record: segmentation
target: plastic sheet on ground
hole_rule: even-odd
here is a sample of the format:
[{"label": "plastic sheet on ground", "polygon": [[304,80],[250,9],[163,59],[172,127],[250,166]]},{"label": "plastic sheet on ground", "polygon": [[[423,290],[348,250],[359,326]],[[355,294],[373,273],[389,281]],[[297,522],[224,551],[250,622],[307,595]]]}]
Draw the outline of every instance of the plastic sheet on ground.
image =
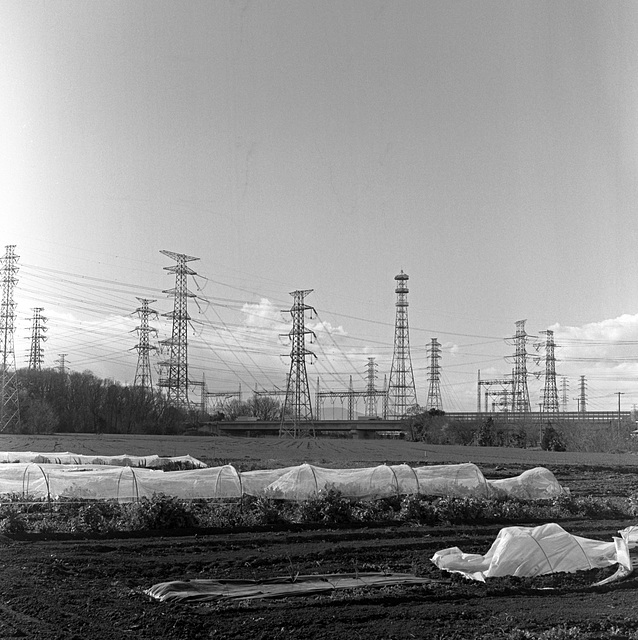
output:
[{"label": "plastic sheet on ground", "polygon": [[156,584],[144,593],[161,601],[203,602],[224,599],[244,600],[262,598],[271,598],[318,594],[343,589],[382,587],[403,584],[418,584],[433,583],[431,579],[419,577],[410,574],[359,573],[349,574],[299,575],[291,577],[278,577],[261,581],[247,580],[208,580],[174,581]]},{"label": "plastic sheet on ground", "polygon": [[530,577],[549,573],[572,572],[620,564],[631,572],[630,549],[633,549],[638,539],[638,527],[630,527],[619,532],[621,536],[609,542],[594,540],[572,535],[554,522],[535,527],[508,527],[501,530],[488,552],[484,555],[463,553],[458,547],[448,548],[434,554],[432,561],[439,569],[461,574],[468,578],[484,582],[485,578],[503,576]]}]

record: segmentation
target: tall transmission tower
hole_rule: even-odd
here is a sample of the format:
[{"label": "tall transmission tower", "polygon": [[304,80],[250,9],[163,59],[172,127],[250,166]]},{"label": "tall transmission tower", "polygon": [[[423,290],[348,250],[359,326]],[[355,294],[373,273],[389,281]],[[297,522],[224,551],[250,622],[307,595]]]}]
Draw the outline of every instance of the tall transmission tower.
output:
[{"label": "tall transmission tower", "polygon": [[568,399],[568,390],[569,382],[566,376],[562,376],[561,385],[561,403],[563,411],[567,411]]},{"label": "tall transmission tower", "polygon": [[558,390],[557,390],[555,365],[556,361],[555,354],[554,331],[548,329],[540,332],[546,334],[545,353],[545,378],[543,390],[543,398],[541,406],[541,411],[548,413],[557,413],[559,409]]},{"label": "tall transmission tower", "polygon": [[430,361],[428,369],[428,376],[429,384],[426,405],[426,409],[431,409],[442,410],[443,407],[440,384],[440,368],[439,361],[441,357],[441,346],[437,338],[432,338],[428,350]]},{"label": "tall transmission tower", "polygon": [[377,367],[374,357],[369,357],[366,369],[366,381],[367,379],[365,402],[365,416],[368,418],[374,418],[377,414],[377,394],[375,386],[375,381],[377,377],[376,373]]},{"label": "tall transmission tower", "polygon": [[197,274],[186,263],[199,258],[164,250],[160,250],[161,253],[175,260],[177,264],[163,268],[168,271],[175,274],[175,288],[162,291],[174,298],[174,311],[162,315],[172,318],[172,331],[171,338],[160,342],[168,347],[169,351],[169,360],[159,363],[167,372],[166,377],[160,379],[159,385],[167,389],[167,397],[169,402],[178,408],[189,409],[190,405],[188,394],[188,356],[187,341],[188,323],[190,319],[187,307],[188,298],[196,296],[187,289],[187,276]]},{"label": "tall transmission tower", "polygon": [[516,322],[516,333],[513,339],[515,347],[513,378],[512,411],[517,412],[527,412],[531,411],[527,381],[527,350],[526,346],[529,337],[525,330],[525,324],[526,320],[520,320]]},{"label": "tall transmission tower", "polygon": [[584,375],[580,375],[580,393],[578,405],[578,411],[581,413],[586,413],[586,380]]},{"label": "tall transmission tower", "polygon": [[60,353],[62,354],[58,354],[59,358],[55,363],[59,363],[59,371],[62,376],[66,376],[66,359],[67,353]]},{"label": "tall transmission tower", "polygon": [[393,356],[388,387],[388,419],[401,419],[412,409],[417,407],[417,399],[410,353],[408,317],[408,306],[407,295],[409,291],[407,284],[409,276],[402,271],[394,278],[397,283],[395,291],[397,295],[394,346]]},{"label": "tall transmission tower", "polygon": [[15,245],[7,245],[5,254],[0,260],[2,264],[2,302],[0,308],[0,340],[2,340],[2,359],[0,375],[0,433],[8,428],[15,430],[20,424],[20,419],[14,345],[15,302],[13,297],[13,293],[17,280],[16,276],[18,269],[17,262],[19,257],[15,255]]},{"label": "tall transmission tower", "polygon": [[306,328],[305,323],[306,312],[316,313],[314,308],[305,304],[305,297],[314,290],[297,290],[289,293],[294,299],[293,305],[289,311],[292,318],[292,327],[288,335],[291,342],[291,350],[290,355],[291,363],[287,383],[286,395],[282,412],[279,435],[295,437],[314,435],[313,417],[306,366],[306,356],[316,357],[314,353],[306,349],[305,344],[306,335],[316,336],[312,330]]},{"label": "tall transmission tower", "polygon": [[45,324],[48,320],[40,314],[45,309],[37,307],[33,309],[34,314],[32,319],[31,332],[31,340],[28,361],[28,371],[41,371],[41,367],[43,362],[43,352],[42,343],[48,338],[44,334],[47,330]]},{"label": "tall transmission tower", "polygon": [[134,382],[134,386],[149,390],[153,389],[152,376],[152,371],[150,363],[150,351],[157,351],[157,347],[150,344],[150,334],[158,335],[157,329],[150,327],[149,322],[150,317],[158,318],[158,313],[149,306],[157,300],[136,297],[142,305],[135,310],[140,319],[140,324],[136,329],[138,336],[138,343],[134,347],[138,352],[138,360]]}]

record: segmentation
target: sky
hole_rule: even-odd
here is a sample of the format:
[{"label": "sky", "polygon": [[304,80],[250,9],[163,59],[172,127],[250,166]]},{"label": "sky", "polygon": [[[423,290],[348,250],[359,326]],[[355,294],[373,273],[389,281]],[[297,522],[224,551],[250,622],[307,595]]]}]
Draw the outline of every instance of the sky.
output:
[{"label": "sky", "polygon": [[396,312],[395,274],[408,273],[410,350],[418,401],[425,405],[429,386],[428,344],[434,336],[441,342],[441,388],[444,410],[476,410],[478,370],[484,380],[510,374],[516,321],[526,319],[530,400],[535,409],[544,380],[544,329],[555,331],[557,384],[568,384],[568,410],[576,410],[581,376],[585,375],[589,410],[616,410],[620,391],[624,410],[638,403],[638,4],[629,0],[344,1],[109,0],[93,3],[62,0],[2,0],[0,14],[0,247],[14,245],[18,260],[14,349],[17,368],[27,364],[34,307],[48,319],[43,366],[56,367],[63,352],[67,367],[132,384],[138,360],[139,297],[153,299],[159,340],[169,338],[174,275],[165,268],[175,264],[162,250],[193,256],[190,289],[189,376],[215,391],[283,388],[290,368],[291,291],[312,290],[305,301],[317,311],[306,323],[317,335],[306,364],[312,393],[318,380],[322,390],[365,389],[368,358],[375,358],[379,388],[391,370]]}]

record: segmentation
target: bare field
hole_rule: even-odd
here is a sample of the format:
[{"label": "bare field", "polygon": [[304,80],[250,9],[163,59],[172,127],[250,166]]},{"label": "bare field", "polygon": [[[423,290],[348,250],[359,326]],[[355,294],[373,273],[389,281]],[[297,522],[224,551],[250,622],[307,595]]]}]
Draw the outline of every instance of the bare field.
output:
[{"label": "bare field", "polygon": [[[517,629],[533,632],[536,639],[546,629],[567,628],[587,640],[631,636],[638,631],[636,612],[637,577],[601,589],[590,585],[613,572],[614,568],[527,578],[494,578],[483,584],[440,572],[429,560],[435,551],[455,545],[470,553],[486,553],[499,530],[498,524],[439,526],[389,525],[336,528],[314,527],[211,531],[164,531],[159,535],[86,536],[0,537],[3,579],[0,583],[0,638],[28,637],[35,640],[126,639],[204,640],[213,638],[269,640],[275,638],[349,640],[353,639],[428,638],[436,640],[511,640]],[[512,475],[522,468],[544,464],[577,495],[626,496],[638,490],[635,457],[630,455],[555,453],[530,450],[434,446],[391,440],[299,440],[185,437],[58,435],[37,437],[1,435],[0,450],[53,452],[69,450],[80,454],[191,455],[212,463],[231,462],[240,466],[259,467],[293,465],[304,461],[325,466],[341,467],[403,462],[412,464],[474,462],[491,475]],[[305,574],[344,573],[355,571],[408,572],[431,579],[428,584],[256,601],[179,604],[153,601],[143,592],[158,582],[207,578],[256,580]],[[570,533],[609,541],[618,530],[635,522],[579,518],[561,523]]]},{"label": "bare field", "polygon": [[86,434],[21,435],[1,434],[0,439],[0,451],[70,452],[89,455],[146,455],[175,456],[188,454],[203,461],[215,464],[232,463],[244,468],[257,468],[290,466],[305,462],[326,467],[359,467],[387,463],[392,464],[405,463],[413,465],[473,462],[479,466],[507,465],[528,467],[537,466],[555,467],[566,466],[621,467],[638,469],[638,455],[631,453],[616,454],[604,453],[554,452],[531,449],[434,445],[390,439],[372,439],[366,440],[321,438],[313,439],[290,439],[270,437],[256,438],[223,437]]}]

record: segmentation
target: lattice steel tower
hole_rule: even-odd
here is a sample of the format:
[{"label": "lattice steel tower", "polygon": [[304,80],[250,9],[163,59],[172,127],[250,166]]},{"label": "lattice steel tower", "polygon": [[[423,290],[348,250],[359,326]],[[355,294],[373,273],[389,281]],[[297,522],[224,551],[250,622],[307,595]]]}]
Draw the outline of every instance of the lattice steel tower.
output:
[{"label": "lattice steel tower", "polygon": [[527,381],[527,347],[528,335],[525,330],[525,320],[516,321],[516,333],[514,337],[515,351],[513,358],[514,363],[512,393],[512,412],[527,412],[531,411]]},{"label": "lattice steel tower", "polygon": [[409,276],[402,271],[395,278],[397,285],[395,291],[397,295],[394,346],[393,358],[388,386],[388,419],[401,419],[412,409],[417,408],[417,399],[410,353],[408,317],[408,303],[407,298],[408,290],[407,283]]},{"label": "lattice steel tower", "polygon": [[17,262],[19,257],[15,255],[15,245],[7,245],[5,254],[0,260],[2,264],[1,276],[2,280],[2,303],[0,307],[0,338],[2,345],[0,380],[0,432],[8,428],[14,430],[20,426],[20,418],[14,345],[15,303],[13,297],[13,293],[17,280],[16,276],[18,269]]},{"label": "lattice steel tower", "polygon": [[291,350],[290,355],[291,363],[280,427],[279,435],[295,437],[314,435],[313,416],[306,367],[306,356],[316,357],[314,353],[305,348],[305,335],[311,335],[316,337],[313,331],[306,328],[305,323],[306,312],[316,313],[314,308],[305,304],[305,297],[314,290],[298,290],[290,293],[294,300],[293,305],[289,311],[292,317],[292,327],[288,335],[291,342]]},{"label": "lattice steel tower", "polygon": [[43,362],[43,352],[42,343],[48,338],[44,334],[47,330],[46,323],[48,319],[41,315],[43,308],[38,307],[33,309],[34,314],[32,320],[31,331],[31,341],[28,362],[28,371],[41,371],[41,367]]},{"label": "lattice steel tower", "polygon": [[568,390],[569,382],[566,376],[563,376],[561,386],[561,402],[563,411],[567,411],[568,399]]},{"label": "lattice steel tower", "polygon": [[548,413],[557,413],[559,409],[558,391],[557,387],[555,365],[556,361],[555,354],[554,332],[550,330],[546,330],[539,333],[546,333],[545,354],[545,378],[543,390],[543,398],[541,406],[541,411]]},{"label": "lattice steel tower", "polygon": [[152,390],[153,386],[152,379],[152,371],[150,363],[150,351],[157,351],[157,347],[150,344],[150,334],[158,335],[157,329],[153,328],[149,326],[149,317],[157,318],[158,314],[154,309],[150,308],[150,304],[157,301],[138,297],[137,299],[142,305],[135,310],[140,319],[140,324],[136,329],[138,336],[138,344],[134,347],[138,352],[138,361],[133,386],[141,387],[148,390]]},{"label": "lattice steel tower", "polygon": [[431,343],[428,347],[428,351],[430,362],[428,369],[428,376],[429,384],[426,405],[426,409],[430,409],[443,410],[440,383],[440,367],[439,363],[441,350],[441,346],[437,338],[432,338]]},{"label": "lattice steel tower", "polygon": [[175,274],[175,288],[162,291],[174,298],[174,311],[162,315],[172,318],[172,334],[170,339],[161,341],[161,344],[167,346],[169,350],[169,360],[160,363],[167,375],[160,380],[159,385],[167,389],[167,397],[170,403],[179,408],[186,409],[190,407],[188,392],[188,358],[187,341],[188,323],[190,319],[187,307],[188,298],[196,296],[187,289],[187,276],[197,274],[185,263],[199,259],[199,258],[164,250],[160,250],[163,254],[175,260],[178,264],[163,269]]},{"label": "lattice steel tower", "polygon": [[374,357],[369,357],[366,369],[367,374],[366,377],[367,381],[365,401],[365,416],[368,418],[374,418],[377,414],[377,392],[375,386],[375,381],[377,377],[376,373],[377,367]]},{"label": "lattice steel tower", "polygon": [[580,413],[586,413],[586,379],[583,374],[580,378],[580,393],[578,405],[578,409]]}]

